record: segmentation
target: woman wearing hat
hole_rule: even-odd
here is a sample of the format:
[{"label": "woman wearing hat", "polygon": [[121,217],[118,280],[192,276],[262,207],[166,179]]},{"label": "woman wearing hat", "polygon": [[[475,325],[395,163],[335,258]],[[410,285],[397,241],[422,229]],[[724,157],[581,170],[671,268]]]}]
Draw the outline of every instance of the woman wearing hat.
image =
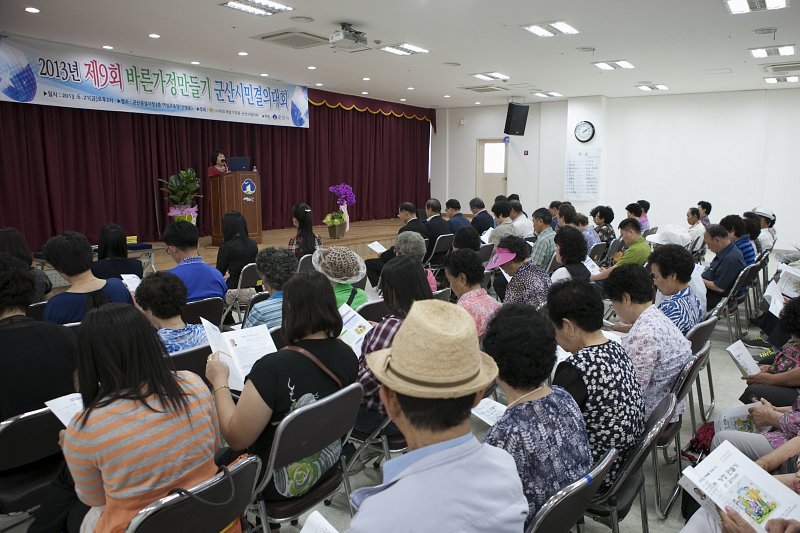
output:
[{"label": "woman wearing hat", "polygon": [[777,233],[774,227],[776,220],[776,216],[774,212],[764,207],[755,207],[752,211],[759,219],[761,230],[758,240],[760,242],[762,250],[771,250],[774,246],[777,237]]},{"label": "woman wearing hat", "polygon": [[529,260],[531,249],[527,242],[515,235],[502,238],[491,261],[486,265],[486,271],[499,267],[511,278],[506,287],[503,303],[518,303],[530,305],[539,308],[546,303],[547,295],[551,285],[551,279],[543,269]]},{"label": "woman wearing hat", "polygon": [[367,302],[367,297],[365,291],[352,285],[366,277],[366,266],[364,260],[352,250],[346,247],[337,246],[329,248],[321,248],[314,251],[312,258],[312,263],[315,269],[325,275],[333,285],[337,307],[346,304],[352,308],[356,309]]}]

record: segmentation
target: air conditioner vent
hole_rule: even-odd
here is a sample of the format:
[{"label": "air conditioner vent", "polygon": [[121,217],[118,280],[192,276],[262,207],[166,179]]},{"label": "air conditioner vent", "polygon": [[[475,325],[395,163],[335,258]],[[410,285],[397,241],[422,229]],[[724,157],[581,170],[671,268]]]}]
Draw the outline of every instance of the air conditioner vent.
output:
[{"label": "air conditioner vent", "polygon": [[295,49],[304,49],[328,44],[328,38],[320,36],[294,28],[291,28],[275,32],[255,36],[252,38],[266,42]]},{"label": "air conditioner vent", "polygon": [[507,92],[509,90],[504,87],[489,85],[483,85],[479,86],[470,86],[460,87],[461,89],[475,92],[480,93]]},{"label": "air conditioner vent", "polygon": [[789,63],[771,64],[765,66],[765,70],[769,73],[779,75],[791,73],[800,71],[800,62],[791,62]]}]

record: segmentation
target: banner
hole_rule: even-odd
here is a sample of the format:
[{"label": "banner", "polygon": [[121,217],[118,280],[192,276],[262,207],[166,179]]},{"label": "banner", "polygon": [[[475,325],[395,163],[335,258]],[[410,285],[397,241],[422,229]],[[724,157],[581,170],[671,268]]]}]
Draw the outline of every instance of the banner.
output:
[{"label": "banner", "polygon": [[306,87],[192,67],[34,40],[0,37],[0,100],[57,106],[166,115],[268,125],[308,128],[308,100]]}]

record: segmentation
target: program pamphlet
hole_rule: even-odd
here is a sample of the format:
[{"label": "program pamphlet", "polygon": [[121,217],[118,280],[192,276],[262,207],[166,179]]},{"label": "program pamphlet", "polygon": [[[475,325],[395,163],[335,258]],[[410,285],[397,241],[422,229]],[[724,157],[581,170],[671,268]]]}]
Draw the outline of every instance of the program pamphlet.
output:
[{"label": "program pamphlet", "polygon": [[353,349],[356,355],[360,357],[362,344],[367,333],[373,328],[371,324],[354,310],[345,303],[339,308],[339,312],[342,317],[343,325],[342,331],[339,338]]},{"label": "program pamphlet", "polygon": [[729,354],[743,376],[750,376],[755,375],[761,372],[759,367],[746,347],[741,340],[740,340],[726,348]]},{"label": "program pamphlet", "polygon": [[228,386],[233,390],[239,391],[243,390],[245,379],[256,362],[264,356],[277,351],[268,328],[264,325],[232,331],[222,333],[213,323],[201,318],[202,323],[212,351],[220,353],[220,359],[229,366],[230,372]]}]

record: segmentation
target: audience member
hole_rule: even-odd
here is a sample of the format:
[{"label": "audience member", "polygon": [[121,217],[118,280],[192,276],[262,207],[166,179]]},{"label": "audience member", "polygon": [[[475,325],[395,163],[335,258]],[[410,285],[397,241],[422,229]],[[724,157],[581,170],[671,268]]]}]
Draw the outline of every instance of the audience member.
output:
[{"label": "audience member", "polygon": [[170,354],[208,344],[208,340],[201,324],[188,324],[183,321],[181,314],[187,298],[187,289],[181,280],[176,276],[168,272],[157,272],[144,278],[135,293],[135,302],[150,322],[158,331],[159,336]]},{"label": "audience member", "polygon": [[67,328],[43,321],[38,321],[26,316],[26,309],[33,302],[35,291],[35,279],[29,265],[5,252],[0,252],[0,344],[3,348],[3,355],[0,359],[0,422],[20,414],[42,408],[46,401],[74,392],[72,373],[75,368],[75,335]]},{"label": "audience member", "polygon": [[738,215],[733,214],[723,217],[718,224],[727,230],[731,241],[741,252],[746,265],[749,266],[755,262],[756,252],[755,245],[751,242],[743,221]]},{"label": "audience member", "polygon": [[318,249],[323,247],[322,239],[313,231],[313,223],[311,207],[304,203],[298,203],[293,206],[292,213],[292,220],[293,224],[297,229],[296,235],[289,240],[288,249],[295,256],[298,261],[305,255],[312,254]]},{"label": "audience member", "polygon": [[591,275],[591,281],[600,281],[605,279],[612,273],[615,268],[628,264],[643,265],[646,263],[650,254],[650,247],[645,239],[641,236],[641,226],[637,219],[629,217],[621,221],[618,227],[623,242],[627,245],[627,249],[623,252],[618,252],[618,256],[614,258],[615,262],[612,266],[602,269],[600,273]]},{"label": "audience member", "polygon": [[349,248],[341,246],[317,249],[312,256],[312,263],[315,269],[326,276],[330,281],[333,287],[337,308],[344,304],[356,309],[367,302],[367,297],[365,291],[352,285],[363,279],[366,274],[366,268],[364,260]]},{"label": "audience member", "polygon": [[[229,368],[216,351],[210,356],[206,369],[206,376],[211,383],[222,435],[232,450],[248,450],[267,462],[278,423],[294,410],[331,394],[356,381],[358,362],[351,348],[338,338],[342,329],[342,321],[330,283],[321,273],[304,271],[292,277],[284,286],[282,335],[288,346],[258,360],[247,377],[240,397],[235,404],[228,385]],[[270,501],[287,499],[307,493],[340,458],[341,442],[337,439],[321,452],[276,470],[272,479],[260,497]],[[293,476],[289,474],[300,462],[308,476]]]},{"label": "audience member", "polygon": [[479,338],[483,337],[488,322],[501,305],[500,302],[488,295],[485,289],[481,287],[484,276],[484,267],[478,255],[471,250],[459,250],[446,256],[444,263],[446,276],[453,294],[458,298],[457,304],[468,312],[474,320],[477,328]]},{"label": "audience member", "polygon": [[563,226],[555,235],[554,240],[556,247],[556,259],[562,266],[557,269],[551,276],[552,283],[571,279],[575,279],[588,281],[591,275],[584,263],[587,256],[587,242],[582,233],[578,230],[570,226]]},{"label": "audience member", "polygon": [[[762,398],[757,407],[750,408],[748,417],[759,432],[736,430],[726,430],[715,433],[711,446],[712,451],[726,440],[753,461],[759,461],[759,466],[768,471],[780,470],[784,462],[796,455],[800,450],[796,450],[781,461],[773,462],[774,456],[767,457],[800,434],[800,397],[798,397],[792,406],[778,407],[773,406],[769,401]],[[723,411],[720,416],[727,417],[727,412]],[[786,448],[794,448],[790,445]]]},{"label": "audience member", "polygon": [[497,375],[497,366],[488,355],[481,352],[474,323],[466,311],[448,303],[436,300],[415,302],[395,336],[391,347],[367,355],[367,364],[381,384],[380,395],[382,404],[409,444],[409,452],[385,463],[383,485],[354,490],[350,502],[357,511],[348,530],[354,533],[407,531],[411,516],[420,531],[441,531],[455,528],[464,532],[520,532],[528,512],[527,504],[513,459],[503,450],[478,442],[470,432],[470,411],[480,400]]},{"label": "audience member", "polygon": [[593,220],[596,225],[594,229],[600,239],[600,241],[609,244],[616,238],[616,234],[611,223],[614,219],[614,212],[610,206],[601,206],[594,207],[590,212]]},{"label": "audience member", "polygon": [[[507,200],[511,203],[513,201],[521,202],[520,195],[518,194],[514,193],[507,196]],[[521,213],[528,217],[528,214],[523,210],[522,209]]]},{"label": "audience member", "polygon": [[[405,255],[409,256],[415,261],[421,265],[427,252],[424,240],[420,235],[414,232],[405,232],[397,237],[395,245],[395,252],[397,257]],[[438,287],[436,279],[433,273],[430,269],[424,269],[427,281],[432,292],[436,291]]]},{"label": "audience member", "polygon": [[483,243],[474,227],[469,226],[460,229],[455,233],[452,247],[454,251],[461,249],[469,249],[477,252]]},{"label": "audience member", "polygon": [[585,476],[592,466],[592,455],[581,410],[568,392],[555,384],[549,388],[546,383],[556,362],[556,344],[552,325],[545,316],[525,305],[505,305],[490,323],[482,343],[483,349],[496,361],[499,371],[497,381],[508,402],[508,408],[487,433],[484,442],[505,450],[514,458],[529,508],[527,524],[548,498],[569,484]]},{"label": "audience member", "polygon": [[132,274],[143,278],[143,264],[137,259],[128,258],[127,237],[123,228],[116,224],[106,224],[100,228],[98,251],[98,260],[92,264],[91,271],[95,277],[101,279],[116,278],[121,279],[121,274]]},{"label": "audience member", "polygon": [[[629,333],[623,337],[621,343],[632,360],[637,380],[642,392],[645,417],[648,417],[665,396],[669,393],[684,367],[692,358],[691,343],[668,317],[652,304],[653,298],[653,280],[650,274],[644,267],[637,265],[623,265],[617,269],[605,280],[604,287],[616,313],[624,323],[632,324]],[[676,409],[675,416],[681,414],[685,407],[685,401]]]},{"label": "audience member", "polygon": [[[647,236],[646,240],[652,245],[655,251],[664,245],[676,245],[681,247],[688,251],[691,238],[687,230],[680,225],[672,224],[667,224],[661,228],[658,232]],[[705,267],[698,263],[694,263],[688,284],[688,288],[699,301],[701,305],[701,318],[705,315],[706,303],[706,295],[707,291],[702,276]],[[656,294],[655,304],[659,306],[666,296],[662,291],[658,290]],[[648,263],[652,262],[652,254],[648,259]],[[694,261],[691,251],[688,255]],[[686,254],[681,254],[685,261]]]},{"label": "audience member", "polygon": [[637,203],[631,203],[626,206],[626,213],[628,218],[634,219],[638,221],[642,232],[646,231],[649,227],[649,220],[644,216],[644,211],[641,206]]},{"label": "audience member", "polygon": [[455,234],[461,229],[471,225],[470,221],[464,217],[460,210],[461,210],[461,203],[456,199],[448,199],[445,205],[448,219],[449,232]]},{"label": "audience member", "polygon": [[711,202],[703,201],[699,201],[697,205],[700,215],[700,220],[703,225],[707,228],[711,223],[709,218],[712,208]]},{"label": "audience member", "polygon": [[638,442],[644,427],[644,411],[642,395],[631,359],[621,345],[606,338],[602,331],[604,306],[601,296],[587,281],[569,280],[553,286],[548,297],[547,308],[550,319],[554,323],[556,340],[563,349],[574,353],[556,368],[552,384],[568,391],[581,409],[591,449],[593,464],[597,464],[611,448],[615,448],[618,454],[601,488],[606,489],[615,481],[632,450]]},{"label": "audience member", "polygon": [[228,168],[226,158],[223,152],[219,150],[214,150],[211,154],[210,161],[210,165],[207,171],[208,176],[211,177],[226,173],[229,171]]},{"label": "audience member", "polygon": [[[685,335],[698,323],[702,320],[705,314],[705,307],[690,287],[690,282],[696,266],[691,254],[686,248],[676,244],[664,244],[656,246],[649,259],[649,266],[656,287],[661,294],[663,299],[657,303],[658,309]],[[705,286],[703,285],[703,294],[705,297]]]},{"label": "audience member", "polygon": [[[425,224],[428,230],[428,239],[427,252],[430,254],[433,250],[437,240],[440,236],[452,233],[449,224],[441,215],[441,204],[439,200],[434,198],[427,201],[425,207],[428,218]],[[444,252],[438,252],[433,260],[439,262],[444,255]]]},{"label": "audience member", "polygon": [[734,284],[739,274],[746,266],[741,252],[731,241],[727,230],[721,226],[712,224],[707,227],[704,237],[704,241],[709,249],[716,254],[710,265],[702,274],[707,290],[707,310],[711,310],[727,295]]},{"label": "audience member", "polygon": [[495,203],[491,209],[497,223],[490,235],[489,242],[498,246],[500,241],[505,237],[510,236],[516,236],[516,231],[510,216],[510,204],[506,201],[502,200]]},{"label": "audience member", "polygon": [[757,254],[760,254],[763,250],[760,239],[761,227],[760,218],[754,213],[750,211],[746,211],[742,216],[745,226],[746,231],[756,249]]},{"label": "audience member", "polygon": [[531,261],[544,269],[547,269],[555,251],[555,244],[554,239],[555,235],[555,231],[552,227],[552,217],[549,211],[545,208],[540,208],[533,212],[533,225],[535,233],[537,237],[536,241],[532,246]]},{"label": "audience member", "polygon": [[52,290],[52,283],[43,269],[33,267],[33,257],[30,248],[21,233],[15,228],[2,228],[0,231],[0,253],[4,252],[24,262],[30,270],[34,278],[35,286],[34,290],[33,303],[44,301],[46,295]]},{"label": "audience member", "polygon": [[[359,361],[358,380],[363,387],[364,393],[355,427],[366,434],[370,434],[386,419],[387,415],[379,396],[381,384],[377,381],[366,363],[366,355],[372,352],[390,347],[396,333],[414,302],[432,298],[432,293],[428,285],[420,263],[409,256],[400,256],[387,263],[380,280],[380,287],[383,299],[390,313],[386,316],[365,335],[361,348],[361,356]],[[388,435],[396,435],[401,432],[391,421],[384,431]]]},{"label": "audience member", "polygon": [[[417,218],[417,210],[415,205],[409,202],[405,202],[399,205],[398,216],[404,225],[398,231],[398,235],[407,232],[413,232],[418,233],[424,238],[428,238],[428,229],[425,223]],[[389,261],[395,257],[395,247],[393,246],[380,254],[379,258],[375,259],[370,259],[366,261],[368,279],[373,287],[377,286],[382,268]]]},{"label": "audience member", "polygon": [[576,227],[583,235],[589,250],[595,245],[601,242],[600,237],[594,229],[589,227],[589,220],[587,216],[581,213],[578,213]]},{"label": "audience member", "polygon": [[91,272],[92,260],[91,246],[85,236],[77,232],[65,231],[58,235],[50,238],[43,247],[43,253],[46,259],[70,285],[67,290],[49,299],[45,307],[44,319],[59,324],[80,322],[89,310],[110,302],[126,303],[131,304],[132,300],[130,293],[121,280],[114,278],[106,280],[96,278]]},{"label": "audience member", "polygon": [[774,246],[777,237],[777,233],[774,227],[776,220],[776,216],[774,212],[764,207],[757,207],[752,209],[753,213],[758,216],[761,228],[761,231],[758,240],[760,241],[762,250],[771,250]]},{"label": "audience member", "polygon": [[492,259],[485,269],[490,270],[500,267],[510,279],[506,288],[503,303],[517,303],[531,305],[538,309],[545,303],[551,284],[550,278],[542,268],[529,260],[530,252],[530,247],[524,240],[513,235],[502,239],[499,244]]},{"label": "audience member", "polygon": [[252,307],[242,327],[244,328],[253,327],[263,324],[270,329],[281,326],[282,320],[283,286],[297,271],[298,265],[295,255],[285,249],[276,247],[268,247],[261,250],[256,257],[256,268],[262,278],[265,289],[269,291],[270,296],[265,300],[260,301]]},{"label": "audience member", "polygon": [[471,212],[473,215],[471,222],[472,227],[481,235],[485,233],[489,229],[494,227],[494,220],[491,214],[486,211],[484,202],[481,198],[477,197],[470,200],[469,205]]},{"label": "audience member", "polygon": [[642,216],[640,217],[640,221],[643,227],[643,231],[651,227],[648,216],[649,210],[651,205],[649,201],[645,200],[638,200],[637,203],[642,209]]},{"label": "audience member", "polygon": [[689,225],[688,231],[690,235],[692,246],[692,251],[700,250],[704,246],[703,237],[706,227],[701,220],[700,210],[696,207],[691,207],[687,212],[687,222]]},{"label": "audience member", "polygon": [[559,209],[562,202],[557,200],[555,200],[550,202],[549,206],[549,210],[551,217],[551,228],[555,230],[558,224]]},{"label": "audience member", "polygon": [[559,206],[558,211],[558,228],[570,225],[577,228],[577,212],[571,204],[564,202]]},{"label": "audience member", "polygon": [[[257,243],[248,237],[248,232],[246,220],[239,211],[230,211],[223,216],[222,223],[223,242],[218,251],[216,262],[216,267],[225,278],[227,274],[226,281],[228,289],[232,290],[238,287],[241,272],[246,265],[254,262],[258,251]],[[239,294],[239,301],[245,303],[256,293],[253,287],[248,290]],[[230,304],[235,293],[230,293],[226,299],[226,303]]]},{"label": "audience member", "polygon": [[205,263],[204,259],[198,254],[199,233],[196,226],[186,221],[178,221],[170,224],[165,231],[163,239],[167,246],[166,252],[178,265],[169,271],[179,277],[187,287],[188,293],[187,300],[190,302],[212,297],[218,297],[224,299],[228,288],[222,274],[216,269]]},{"label": "audience member", "polygon": [[513,200],[509,202],[510,210],[510,216],[516,232],[516,235],[524,239],[525,238],[534,237],[534,231],[532,223],[525,214],[521,203],[517,200]]}]

